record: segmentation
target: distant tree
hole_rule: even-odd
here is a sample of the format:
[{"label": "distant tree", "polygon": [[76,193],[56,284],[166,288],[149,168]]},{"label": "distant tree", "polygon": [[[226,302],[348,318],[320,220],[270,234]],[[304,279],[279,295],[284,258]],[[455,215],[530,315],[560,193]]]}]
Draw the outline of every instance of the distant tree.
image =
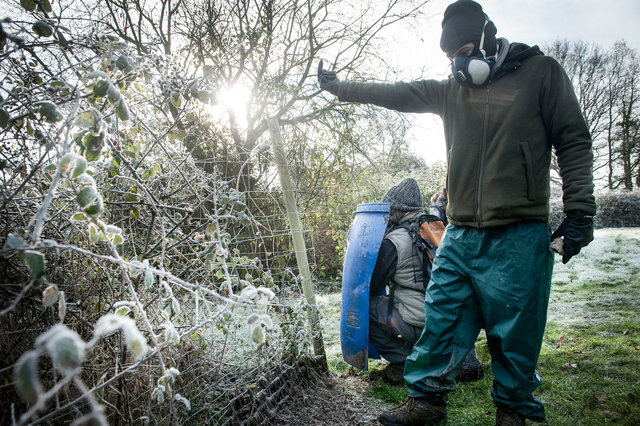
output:
[{"label": "distant tree", "polygon": [[604,50],[596,45],[590,45],[582,41],[570,42],[562,39],[545,48],[546,52],[558,60],[563,66],[574,85],[580,106],[594,142],[594,174],[604,180],[603,185],[611,189],[622,187],[633,190],[634,178],[638,169],[638,101],[638,80],[637,76],[639,65],[636,51],[632,49],[623,41],[616,42],[612,49]]},{"label": "distant tree", "polygon": [[618,113],[618,117],[613,134],[613,153],[617,156],[613,157],[620,166],[622,173],[616,177],[613,173],[613,166],[610,171],[609,184],[610,189],[621,187],[629,191],[637,187],[640,180],[638,170],[638,165],[640,161],[640,112],[638,108],[640,89],[638,74],[640,70],[640,65],[636,51],[630,48],[623,42],[617,42],[611,54],[613,67],[610,78],[615,79],[616,106]]}]

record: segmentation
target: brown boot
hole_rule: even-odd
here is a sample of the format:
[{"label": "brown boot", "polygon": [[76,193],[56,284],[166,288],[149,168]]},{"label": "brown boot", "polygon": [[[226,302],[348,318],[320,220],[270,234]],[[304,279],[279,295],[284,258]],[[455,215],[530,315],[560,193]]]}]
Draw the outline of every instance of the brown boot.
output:
[{"label": "brown boot", "polygon": [[446,405],[434,405],[421,398],[413,398],[409,397],[403,404],[388,411],[381,413],[378,418],[378,421],[385,426],[400,426],[409,425],[413,426],[436,425],[447,420]]},{"label": "brown boot", "polygon": [[388,365],[382,370],[373,371],[369,375],[370,380],[381,380],[386,383],[390,385],[395,386],[404,384],[404,363],[393,363]]},{"label": "brown boot", "polygon": [[525,417],[522,415],[506,407],[502,406],[497,406],[496,417],[496,426],[525,426]]}]

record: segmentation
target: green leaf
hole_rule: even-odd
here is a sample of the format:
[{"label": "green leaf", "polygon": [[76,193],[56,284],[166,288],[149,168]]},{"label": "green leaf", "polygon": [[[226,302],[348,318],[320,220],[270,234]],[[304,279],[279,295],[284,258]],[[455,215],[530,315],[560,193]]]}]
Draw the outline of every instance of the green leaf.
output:
[{"label": "green leaf", "polygon": [[31,404],[35,404],[42,393],[42,387],[38,375],[38,361],[39,357],[38,352],[32,350],[26,352],[19,358],[14,367],[15,386],[18,394],[21,398]]},{"label": "green leaf", "polygon": [[266,336],[265,335],[264,329],[259,325],[252,327],[251,331],[250,331],[253,342],[257,344],[260,344],[264,342]]},{"label": "green leaf", "polygon": [[52,36],[53,32],[53,27],[43,20],[40,20],[35,22],[32,26],[32,28],[35,34],[40,37],[48,37]]},{"label": "green leaf", "polygon": [[80,191],[77,196],[76,199],[78,203],[81,207],[86,207],[96,199],[98,194],[96,188],[92,186],[87,186]]},{"label": "green leaf", "polygon": [[115,312],[115,314],[121,316],[125,316],[130,312],[130,308],[127,306],[120,306]]},{"label": "green leaf", "polygon": [[8,125],[10,120],[10,116],[9,112],[5,109],[4,108],[0,108],[0,128],[6,128]]},{"label": "green leaf", "polygon": [[107,93],[109,88],[112,84],[107,80],[99,80],[93,87],[93,94],[97,97],[104,97]]},{"label": "green leaf", "polygon": [[57,106],[57,105],[51,102],[43,102],[39,104],[39,109],[38,111],[41,116],[46,122],[53,123],[63,120],[63,116]]},{"label": "green leaf", "polygon": [[52,8],[49,0],[39,0],[40,2],[40,4],[43,10],[47,12],[52,12]]},{"label": "green leaf", "polygon": [[88,129],[95,128],[97,123],[102,119],[102,115],[99,111],[94,108],[92,108],[79,114],[76,119],[76,125],[83,128]]},{"label": "green leaf", "polygon": [[84,155],[87,160],[88,161],[90,162],[97,161],[100,157],[101,150],[96,151],[87,150]]},{"label": "green leaf", "polygon": [[117,117],[121,120],[125,121],[129,120],[130,117],[128,108],[126,102],[121,98],[119,102],[116,105],[115,110]]},{"label": "green leaf", "polygon": [[251,222],[249,216],[244,212],[240,212],[237,217],[238,221],[244,226],[246,226],[250,225]]},{"label": "green leaf", "polygon": [[87,219],[87,217],[84,212],[76,212],[71,218],[72,221],[76,221],[78,222],[83,221]]},{"label": "green leaf", "polygon": [[98,194],[94,202],[86,207],[85,206],[84,212],[90,216],[97,216],[101,214],[103,209],[103,202],[102,197]]},{"label": "green leaf", "polygon": [[23,8],[27,11],[31,12],[35,10],[36,6],[36,1],[34,0],[20,0],[20,3]]},{"label": "green leaf", "polygon": [[82,175],[86,170],[87,166],[87,162],[85,158],[78,156],[76,156],[75,161],[75,166],[71,176],[74,179]]},{"label": "green leaf", "polygon": [[181,107],[182,99],[179,92],[172,92],[171,95],[171,101],[173,105],[177,108]]},{"label": "green leaf", "polygon": [[92,244],[94,244],[98,242],[100,238],[99,231],[95,224],[91,223],[88,225],[88,229],[89,239]]},{"label": "green leaf", "polygon": [[233,210],[237,211],[241,211],[245,209],[247,207],[245,203],[239,200],[236,200],[233,206]]},{"label": "green leaf", "polygon": [[43,254],[37,251],[25,250],[24,254],[27,267],[31,275],[34,279],[38,279],[45,275],[45,258]]},{"label": "green leaf", "polygon": [[117,246],[118,245],[120,245],[124,243],[124,239],[122,235],[120,234],[115,234],[113,238],[112,243]]}]

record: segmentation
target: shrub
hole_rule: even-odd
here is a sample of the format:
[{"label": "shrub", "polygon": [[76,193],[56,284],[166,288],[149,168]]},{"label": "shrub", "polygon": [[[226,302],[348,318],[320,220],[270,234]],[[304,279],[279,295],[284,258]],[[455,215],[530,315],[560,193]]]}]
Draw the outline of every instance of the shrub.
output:
[{"label": "shrub", "polygon": [[[597,212],[594,218],[594,224],[596,228],[605,228],[640,227],[640,191],[636,191],[630,192],[597,192],[596,196]],[[564,217],[562,201],[560,198],[555,198],[550,201],[550,225],[553,231],[559,225]]]}]

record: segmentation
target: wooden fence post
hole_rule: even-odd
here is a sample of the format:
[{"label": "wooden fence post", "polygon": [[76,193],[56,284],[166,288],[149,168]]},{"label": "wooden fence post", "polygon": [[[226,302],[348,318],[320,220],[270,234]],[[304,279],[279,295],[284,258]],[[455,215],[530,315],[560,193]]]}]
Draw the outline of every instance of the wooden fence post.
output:
[{"label": "wooden fence post", "polygon": [[279,124],[277,118],[273,117],[268,119],[268,125],[272,141],[272,148],[279,175],[294,247],[297,263],[302,279],[303,293],[308,306],[307,311],[312,332],[314,355],[323,357],[326,364],[326,359],[318,313],[307,255],[302,224],[298,212],[292,181],[290,176],[285,152],[283,147]]}]

